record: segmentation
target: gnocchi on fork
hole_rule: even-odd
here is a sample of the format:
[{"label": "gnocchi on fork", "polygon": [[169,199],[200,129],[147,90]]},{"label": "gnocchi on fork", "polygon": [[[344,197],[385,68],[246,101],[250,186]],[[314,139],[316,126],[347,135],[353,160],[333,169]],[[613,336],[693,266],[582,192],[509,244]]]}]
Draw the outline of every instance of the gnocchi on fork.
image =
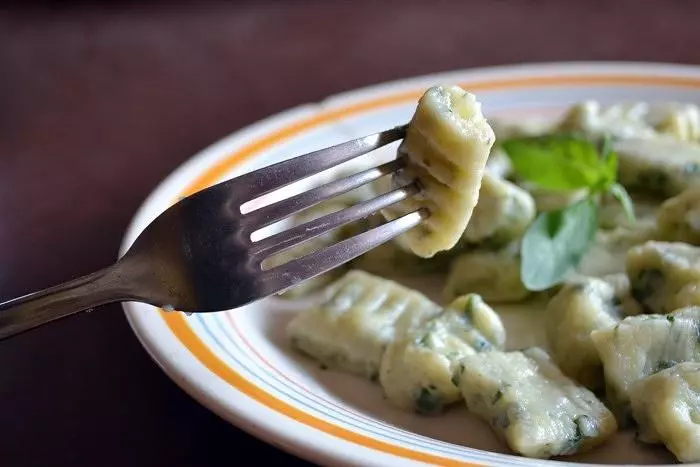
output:
[{"label": "gnocchi on fork", "polygon": [[[455,86],[436,86],[427,90],[419,102],[414,116],[408,124],[289,159],[218,184],[183,199],[159,215],[139,236],[124,256],[111,266],[83,277],[0,304],[0,340],[81,311],[111,302],[139,301],[166,309],[187,312],[213,312],[232,309],[286,290],[329,271],[398,236],[419,256],[428,257],[452,247],[459,239],[477,202],[482,175],[495,135],[483,115],[475,96]],[[243,205],[298,181],[361,156],[402,138],[397,159],[244,213]],[[324,201],[389,175],[394,183],[388,191],[373,198],[295,226],[256,241],[251,240],[253,234],[285,218]],[[383,212],[385,223],[285,263],[265,267],[273,256],[377,212]]]}]

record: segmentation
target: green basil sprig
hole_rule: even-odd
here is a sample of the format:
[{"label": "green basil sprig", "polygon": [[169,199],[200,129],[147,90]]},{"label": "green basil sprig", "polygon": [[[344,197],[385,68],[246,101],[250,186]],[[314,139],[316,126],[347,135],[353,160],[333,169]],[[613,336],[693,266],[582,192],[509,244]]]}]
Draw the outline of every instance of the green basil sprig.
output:
[{"label": "green basil sprig", "polygon": [[619,201],[628,219],[635,220],[633,202],[624,187],[617,182],[618,157],[612,150],[609,138],[605,138],[600,145],[577,135],[556,134],[543,136],[519,138],[504,141],[501,145],[511,160],[515,171],[520,178],[545,189],[567,191],[587,189],[587,197],[562,209],[540,214],[527,230],[522,240],[521,255],[521,280],[529,290],[538,291],[547,289],[559,283],[577,267],[594,240],[599,224],[599,195],[609,193]]}]

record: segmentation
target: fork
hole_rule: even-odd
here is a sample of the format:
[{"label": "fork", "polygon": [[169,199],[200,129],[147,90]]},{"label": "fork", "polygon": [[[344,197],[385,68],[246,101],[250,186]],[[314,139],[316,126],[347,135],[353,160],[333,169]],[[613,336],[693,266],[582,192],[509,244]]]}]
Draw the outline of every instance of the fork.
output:
[{"label": "fork", "polygon": [[68,282],[0,303],[0,341],[65,317],[109,303],[129,301],[146,303],[166,310],[190,313],[215,312],[233,309],[284,291],[341,265],[418,225],[429,213],[422,208],[299,258],[268,269],[263,266],[266,259],[344,225],[364,218],[420,192],[420,186],[415,179],[394,183],[390,191],[347,208],[289,228],[257,241],[250,240],[253,233],[326,200],[388,175],[399,173],[405,162],[400,158],[327,183],[243,214],[241,207],[251,201],[403,138],[408,125],[403,125],[289,159],[217,184],[182,199],[163,212],[144,229],[122,257],[106,268]]}]

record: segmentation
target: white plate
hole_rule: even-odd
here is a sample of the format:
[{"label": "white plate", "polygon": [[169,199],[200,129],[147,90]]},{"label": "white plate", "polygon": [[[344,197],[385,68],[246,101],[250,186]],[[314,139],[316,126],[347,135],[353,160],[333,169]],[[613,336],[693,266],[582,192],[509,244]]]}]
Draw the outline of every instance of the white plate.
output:
[{"label": "white plate", "polygon": [[[283,329],[295,310],[281,301],[268,299],[235,311],[191,316],[164,312],[144,304],[128,303],[124,305],[129,320],[140,341],[165,372],[197,400],[228,421],[279,447],[318,463],[337,465],[539,465],[548,463],[510,455],[483,425],[458,408],[441,417],[428,418],[400,412],[385,406],[378,386],[348,375],[320,370],[318,366],[288,349]],[[635,100],[700,102],[700,67],[654,64],[571,63],[504,67],[462,71],[403,80],[334,96],[320,103],[298,107],[241,130],[207,148],[175,171],[151,194],[135,216],[122,245],[122,254],[151,220],[182,195],[263,165],[407,122],[421,93],[435,83],[457,83],[476,94],[488,116],[556,115],[563,107],[590,97],[606,102]],[[625,433],[611,443],[576,460],[591,463],[661,464],[674,462],[672,457],[662,449],[636,445],[632,433]]]}]

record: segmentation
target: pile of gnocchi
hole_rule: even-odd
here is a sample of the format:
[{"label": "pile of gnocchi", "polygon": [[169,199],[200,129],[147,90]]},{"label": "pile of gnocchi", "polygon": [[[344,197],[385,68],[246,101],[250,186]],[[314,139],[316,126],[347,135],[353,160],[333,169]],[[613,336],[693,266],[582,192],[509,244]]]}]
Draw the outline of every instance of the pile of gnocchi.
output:
[{"label": "pile of gnocchi", "polygon": [[[405,168],[370,187],[377,194],[417,179],[421,193],[365,220],[362,226],[347,227],[315,239],[302,252],[332,244],[361,230],[423,208],[431,214],[420,226],[338,268],[285,292],[281,297],[291,299],[313,294],[313,305],[297,314],[287,327],[289,339],[295,350],[331,369],[348,372],[376,383],[392,407],[433,417],[460,403],[486,423],[515,454],[538,459],[574,455],[603,445],[620,430],[635,429],[639,442],[665,445],[681,462],[700,462],[700,110],[695,105],[634,103],[606,105],[590,100],[570,107],[558,121],[513,123],[487,121],[475,96],[456,86],[434,86],[421,97],[396,155],[406,160]],[[519,178],[500,142],[514,136],[554,134],[566,129],[593,139],[609,135],[618,158],[617,181],[630,192],[637,218],[626,217],[620,205],[604,195],[599,199],[598,227],[591,247],[562,281],[544,290],[531,290],[522,282],[522,239],[538,215],[573,204],[584,196],[579,190],[559,191],[544,189]],[[533,346],[516,348],[498,310],[507,303],[535,307],[545,340]],[[421,276],[429,274],[441,278],[443,300],[439,303],[404,285],[396,276]],[[354,204],[368,193],[346,194],[300,215],[300,223]]]}]

